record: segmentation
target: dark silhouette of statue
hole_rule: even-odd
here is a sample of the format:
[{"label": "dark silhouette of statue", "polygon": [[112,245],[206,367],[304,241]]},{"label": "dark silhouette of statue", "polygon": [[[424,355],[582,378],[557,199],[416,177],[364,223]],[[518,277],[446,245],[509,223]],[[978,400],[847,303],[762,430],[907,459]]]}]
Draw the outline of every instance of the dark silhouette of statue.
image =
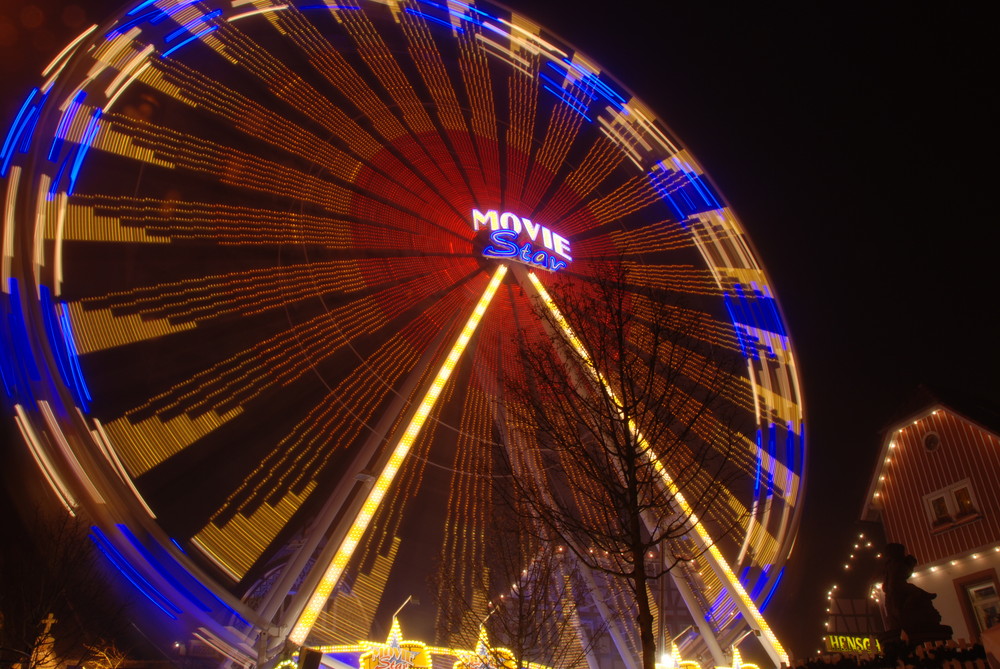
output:
[{"label": "dark silhouette of statue", "polygon": [[941,624],[941,617],[931,601],[938,595],[926,591],[908,582],[916,562],[914,556],[907,554],[902,544],[890,543],[883,549],[884,573],[882,588],[885,595],[887,634],[901,637],[901,633],[905,633],[905,638],[911,645],[927,641],[952,639],[952,627]]}]

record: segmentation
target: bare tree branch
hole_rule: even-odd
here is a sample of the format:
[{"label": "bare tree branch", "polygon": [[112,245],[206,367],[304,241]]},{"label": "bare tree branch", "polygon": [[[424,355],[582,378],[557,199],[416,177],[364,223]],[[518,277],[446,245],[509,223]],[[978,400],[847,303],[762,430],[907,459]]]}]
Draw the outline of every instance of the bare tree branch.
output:
[{"label": "bare tree branch", "polygon": [[[689,540],[697,518],[710,521],[716,541],[745,520],[728,507],[730,487],[744,475],[730,457],[746,440],[736,423],[741,377],[735,372],[742,362],[735,352],[721,349],[710,335],[710,316],[669,302],[668,296],[630,275],[625,263],[608,263],[594,278],[570,277],[551,288],[551,305],[538,298],[535,309],[549,338],[533,338],[525,329],[519,351],[526,373],[506,380],[507,393],[527,406],[511,427],[503,453],[524,515],[570,549],[585,566],[625,582],[634,599],[644,669],[654,669],[653,605],[647,585],[683,561],[693,560],[705,547]],[[651,553],[664,559],[650,562]]]},{"label": "bare tree branch", "polygon": [[17,551],[4,551],[0,587],[0,665],[20,663],[23,669],[56,666],[62,658],[88,658],[91,647],[101,649],[109,656],[123,654],[114,643],[104,640],[119,635],[124,636],[127,622],[124,606],[109,588],[109,578],[88,537],[88,528],[77,519],[61,513],[51,517],[37,515],[32,522],[31,535],[36,542],[23,544]]}]

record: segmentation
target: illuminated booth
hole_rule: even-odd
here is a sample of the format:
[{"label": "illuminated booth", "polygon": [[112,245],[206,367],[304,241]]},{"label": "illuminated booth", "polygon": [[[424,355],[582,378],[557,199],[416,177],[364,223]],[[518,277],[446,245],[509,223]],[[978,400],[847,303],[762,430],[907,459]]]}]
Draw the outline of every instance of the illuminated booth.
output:
[{"label": "illuminated booth", "polygon": [[[446,666],[451,661],[450,669],[513,669],[518,666],[515,656],[509,649],[491,646],[485,628],[481,628],[476,648],[471,650],[429,646],[423,642],[404,639],[397,619],[393,618],[391,631],[385,642],[362,642],[357,644],[326,646],[313,649],[338,659],[339,664],[365,669],[430,669],[434,666]],[[544,665],[532,662],[524,662],[520,665],[528,669],[553,669]]]}]

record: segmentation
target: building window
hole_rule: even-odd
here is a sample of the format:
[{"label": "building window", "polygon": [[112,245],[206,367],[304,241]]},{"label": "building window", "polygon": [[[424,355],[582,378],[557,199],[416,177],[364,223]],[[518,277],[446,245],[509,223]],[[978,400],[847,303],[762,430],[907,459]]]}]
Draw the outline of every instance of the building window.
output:
[{"label": "building window", "polygon": [[924,497],[925,505],[932,528],[936,531],[941,531],[954,526],[962,524],[980,517],[975,497],[970,483],[967,479],[933,492]]},{"label": "building window", "polygon": [[980,632],[984,631],[1000,622],[1000,600],[994,582],[990,580],[966,586],[966,592],[976,618]]},{"label": "building window", "polygon": [[970,490],[968,486],[962,486],[957,488],[953,489],[952,493],[954,497],[956,505],[956,511],[957,517],[961,518],[967,516],[977,513],[972,498]]},{"label": "building window", "polygon": [[964,618],[971,636],[981,639],[981,633],[1000,623],[1000,586],[995,569],[988,569],[955,579],[954,583]]},{"label": "building window", "polygon": [[952,522],[953,520],[948,508],[945,496],[941,495],[932,498],[930,501],[932,512],[932,518],[934,525],[939,525]]},{"label": "building window", "polygon": [[923,437],[923,444],[926,450],[930,452],[936,451],[940,445],[940,436],[935,432],[931,431],[924,434]]}]

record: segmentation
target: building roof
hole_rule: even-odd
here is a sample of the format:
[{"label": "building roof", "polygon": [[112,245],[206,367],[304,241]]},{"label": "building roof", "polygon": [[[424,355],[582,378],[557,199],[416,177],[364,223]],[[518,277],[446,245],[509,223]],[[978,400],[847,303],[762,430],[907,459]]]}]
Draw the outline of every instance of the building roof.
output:
[{"label": "building roof", "polygon": [[981,427],[996,434],[1000,434],[1000,406],[996,402],[984,397],[966,392],[960,389],[933,387],[921,384],[903,401],[888,423],[883,429],[883,437],[895,431],[901,424],[910,423],[915,417],[928,414],[927,408],[934,406],[943,407],[977,424]]},{"label": "building roof", "polygon": [[921,384],[901,404],[894,417],[882,430],[881,446],[863,503],[860,515],[862,520],[871,520],[869,515],[878,483],[893,444],[893,436],[907,425],[914,424],[928,415],[944,410],[961,417],[984,430],[1000,436],[1000,407],[988,399],[978,396],[974,396],[957,389],[934,388]]}]

